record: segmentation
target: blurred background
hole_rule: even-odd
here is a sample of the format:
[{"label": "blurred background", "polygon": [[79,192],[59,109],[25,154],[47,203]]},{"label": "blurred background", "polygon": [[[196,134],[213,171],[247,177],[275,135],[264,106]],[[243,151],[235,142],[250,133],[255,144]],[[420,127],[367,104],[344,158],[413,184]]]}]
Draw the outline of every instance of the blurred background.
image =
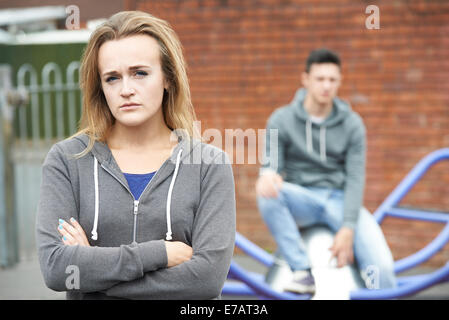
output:
[{"label": "blurred background", "polygon": [[[343,83],[339,93],[363,118],[367,131],[368,146],[365,206],[373,213],[419,160],[431,152],[449,145],[449,1],[443,0],[393,0],[375,1],[353,0],[147,0],[81,1],[0,1],[0,104],[2,108],[0,174],[0,298],[60,298],[59,294],[30,290],[12,295],[12,279],[18,279],[14,270],[19,270],[25,286],[37,278],[35,265],[36,253],[34,235],[35,210],[38,200],[42,162],[51,145],[75,132],[81,111],[81,93],[78,86],[79,61],[92,29],[110,15],[122,10],[143,10],[168,21],[177,33],[184,47],[194,106],[203,131],[209,128],[224,129],[264,129],[268,116],[277,108],[290,102],[301,84],[300,79],[309,51],[319,47],[326,47],[339,53],[342,60]],[[233,164],[237,201],[237,231],[264,249],[273,252],[276,246],[257,209],[254,187],[259,168],[259,164]],[[389,217],[381,224],[396,261],[421,249],[436,237],[445,225],[429,222],[404,220]],[[449,211],[449,162],[437,163],[402,200],[401,207],[418,208],[440,212]],[[440,252],[419,267],[428,270],[437,268],[449,261],[449,247],[447,244]],[[379,7],[380,20],[379,29],[368,29],[366,8],[373,4]]]}]

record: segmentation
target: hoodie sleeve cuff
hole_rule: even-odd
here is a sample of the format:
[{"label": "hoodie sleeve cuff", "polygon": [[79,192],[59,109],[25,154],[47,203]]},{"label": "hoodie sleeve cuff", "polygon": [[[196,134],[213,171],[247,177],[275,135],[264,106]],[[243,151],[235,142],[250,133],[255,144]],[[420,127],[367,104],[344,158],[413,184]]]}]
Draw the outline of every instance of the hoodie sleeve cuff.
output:
[{"label": "hoodie sleeve cuff", "polygon": [[259,171],[259,176],[262,176],[270,174],[275,174],[277,173],[276,170],[273,169],[268,167],[269,168],[261,168]]},{"label": "hoodie sleeve cuff", "polygon": [[154,240],[156,241],[151,241],[138,244],[141,259],[143,267],[143,273],[148,272],[167,267],[167,262],[168,264],[166,249],[164,240]]}]

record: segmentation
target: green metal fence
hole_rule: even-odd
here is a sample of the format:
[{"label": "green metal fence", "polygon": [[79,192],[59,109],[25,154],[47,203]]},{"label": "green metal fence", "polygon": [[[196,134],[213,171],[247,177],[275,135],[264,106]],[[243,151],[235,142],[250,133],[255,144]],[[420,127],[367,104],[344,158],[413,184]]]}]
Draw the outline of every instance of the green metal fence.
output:
[{"label": "green metal fence", "polygon": [[[79,62],[85,43],[65,44],[18,45],[0,46],[0,63],[11,70],[10,75],[11,90],[17,92],[26,92],[28,98],[26,103],[14,109],[9,120],[2,122],[4,129],[5,125],[11,130],[11,138],[5,142],[4,130],[0,132],[0,145],[3,157],[0,163],[0,202],[8,196],[14,198],[9,207],[0,205],[0,266],[10,266],[18,260],[34,258],[36,253],[35,234],[35,219],[41,179],[41,167],[47,153],[52,144],[76,132],[81,112],[81,93],[79,89]],[[6,101],[7,90],[0,89],[0,101]]]}]

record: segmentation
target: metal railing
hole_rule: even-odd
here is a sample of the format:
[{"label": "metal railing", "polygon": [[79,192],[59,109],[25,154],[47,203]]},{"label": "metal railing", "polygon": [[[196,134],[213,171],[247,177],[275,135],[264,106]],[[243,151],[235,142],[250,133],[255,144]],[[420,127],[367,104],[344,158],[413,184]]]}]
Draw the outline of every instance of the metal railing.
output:
[{"label": "metal railing", "polygon": [[[444,148],[435,151],[423,158],[408,174],[384,201],[374,213],[374,217],[380,225],[384,218],[388,216],[405,219],[418,220],[445,224],[445,226],[437,236],[426,246],[422,249],[411,255],[395,262],[395,273],[398,274],[404,271],[412,268],[428,260],[443,248],[449,241],[449,214],[444,212],[437,212],[421,210],[414,210],[397,207],[401,201],[413,187],[433,165],[444,160],[449,160],[449,148]],[[372,290],[363,289],[351,292],[351,299],[391,299],[411,295],[421,290],[425,289],[443,281],[449,280],[449,261],[444,266],[429,274],[404,277],[398,277],[397,288],[390,289]]]},{"label": "metal railing", "polygon": [[2,145],[3,159],[0,163],[0,169],[9,175],[0,174],[0,200],[9,198],[8,207],[0,203],[0,266],[10,266],[19,260],[35,257],[36,251],[34,232],[37,205],[39,198],[42,164],[49,149],[54,143],[76,132],[81,111],[82,97],[78,82],[80,65],[79,61],[72,61],[64,70],[55,62],[46,63],[39,74],[34,66],[28,63],[23,64],[17,69],[16,78],[16,88],[12,84],[12,68],[8,65],[4,65],[4,69],[8,71],[7,80],[3,81],[8,83],[7,91],[1,84],[0,105],[5,106],[9,92],[22,93],[18,96],[26,95],[26,99],[20,99],[22,106],[15,108],[2,108],[8,119],[0,117],[3,121],[0,127],[4,129],[9,128],[10,134],[6,135],[5,130],[0,131],[0,141]]},{"label": "metal railing", "polygon": [[[432,212],[421,210],[413,210],[396,207],[404,197],[431,167],[438,162],[444,160],[449,160],[449,148],[443,148],[430,153],[417,164],[385,200],[373,214],[379,225],[386,216],[390,216],[399,218],[419,220],[446,224],[438,236],[424,248],[408,257],[402,259],[395,262],[395,273],[399,273],[416,266],[428,260],[439,251],[449,242],[449,214],[444,212]],[[363,289],[355,290],[350,293],[350,299],[392,299],[411,295],[441,282],[449,280],[449,262],[442,267],[428,274],[404,277],[398,277],[397,288],[387,289]],[[254,272],[249,272],[232,260],[228,278],[238,282],[229,282],[225,284],[222,294],[227,295],[255,295],[267,299],[308,299],[311,295],[296,295],[286,292],[280,292],[273,289],[264,281],[264,277]],[[269,254],[237,232],[236,237],[236,246],[253,258],[267,267],[271,266],[274,262],[274,258]]]},{"label": "metal railing", "polygon": [[79,71],[80,64],[79,61],[73,61],[67,67],[65,71],[65,82],[63,78],[63,73],[60,66],[53,62],[49,62],[43,66],[41,73],[41,81],[39,84],[38,74],[34,67],[30,64],[24,64],[18,69],[17,76],[17,89],[28,92],[30,98],[30,102],[28,106],[18,110],[16,126],[16,139],[14,151],[14,157],[18,157],[25,156],[29,157],[35,155],[40,159],[44,156],[49,147],[56,141],[61,140],[72,134],[76,131],[80,113],[82,96],[76,76]]}]

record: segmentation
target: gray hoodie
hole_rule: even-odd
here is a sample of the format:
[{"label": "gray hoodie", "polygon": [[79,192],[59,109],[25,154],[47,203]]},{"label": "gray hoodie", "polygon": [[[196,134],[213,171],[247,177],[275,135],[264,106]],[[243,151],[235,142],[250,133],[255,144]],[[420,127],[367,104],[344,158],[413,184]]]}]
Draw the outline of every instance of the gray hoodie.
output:
[{"label": "gray hoodie", "polygon": [[[218,148],[189,139],[180,139],[171,156],[159,169],[143,192],[139,199],[135,199],[129,189],[127,181],[106,144],[96,142],[92,151],[82,158],[76,159],[71,155],[84,151],[89,140],[85,134],[55,144],[48,153],[42,168],[42,181],[37,215],[36,236],[40,266],[46,285],[55,291],[67,291],[67,299],[111,299],[116,298],[139,299],[210,299],[219,298],[228,272],[234,248],[235,232],[235,193],[232,169],[227,155]],[[81,224],[92,247],[64,245],[57,230],[59,218],[68,222],[72,216]],[[191,260],[167,269],[165,240],[183,241],[194,249]]]},{"label": "gray hoodie", "polygon": [[[303,186],[320,187],[344,190],[344,226],[354,228],[363,202],[363,195],[365,179],[365,173],[366,133],[363,121],[359,115],[353,111],[350,106],[339,98],[334,99],[332,111],[328,117],[320,124],[313,123],[304,108],[303,102],[307,93],[305,89],[299,89],[291,103],[275,110],[267,122],[266,153],[265,162],[260,171],[271,169],[283,175],[286,181]],[[278,129],[278,143],[277,154],[270,149],[270,129]]]}]

